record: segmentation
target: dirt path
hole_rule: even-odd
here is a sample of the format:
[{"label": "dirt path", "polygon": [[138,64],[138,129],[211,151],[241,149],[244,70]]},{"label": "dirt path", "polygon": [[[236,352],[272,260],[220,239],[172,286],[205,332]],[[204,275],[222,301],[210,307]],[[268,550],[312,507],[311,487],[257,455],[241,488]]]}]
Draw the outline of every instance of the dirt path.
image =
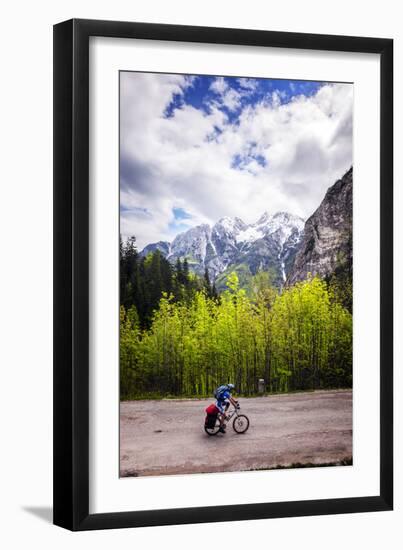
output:
[{"label": "dirt path", "polygon": [[121,476],[181,474],[188,473],[263,469],[294,464],[323,464],[337,462],[352,456],[352,392],[348,390],[322,391],[253,398],[240,398],[241,410],[250,418],[250,427],[246,434],[237,435],[229,424],[226,433],[211,437],[204,433],[204,408],[214,400],[210,399],[143,401],[122,402],[120,423],[121,435],[120,446]]}]

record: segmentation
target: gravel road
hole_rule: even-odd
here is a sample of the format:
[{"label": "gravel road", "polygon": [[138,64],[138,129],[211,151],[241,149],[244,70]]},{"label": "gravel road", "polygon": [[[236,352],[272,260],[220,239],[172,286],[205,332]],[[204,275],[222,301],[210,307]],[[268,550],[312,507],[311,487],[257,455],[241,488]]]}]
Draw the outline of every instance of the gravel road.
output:
[{"label": "gravel road", "polygon": [[235,434],[231,424],[227,427],[227,433],[210,437],[204,431],[205,409],[214,399],[189,399],[122,402],[120,412],[120,476],[158,475],[263,469],[300,464],[322,464],[335,463],[352,457],[352,390],[333,391],[322,391],[239,399],[242,411],[250,420],[249,430],[243,435]]}]

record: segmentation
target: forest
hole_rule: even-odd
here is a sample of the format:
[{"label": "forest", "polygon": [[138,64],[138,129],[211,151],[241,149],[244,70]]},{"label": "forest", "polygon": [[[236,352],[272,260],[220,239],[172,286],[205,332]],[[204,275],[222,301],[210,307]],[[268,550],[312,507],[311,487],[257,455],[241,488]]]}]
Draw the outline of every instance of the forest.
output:
[{"label": "forest", "polygon": [[351,282],[338,277],[325,280],[311,276],[289,288],[278,289],[273,286],[270,273],[262,271],[253,276],[247,288],[241,288],[235,271],[227,276],[227,290],[218,294],[206,271],[203,278],[190,273],[186,259],[171,265],[158,250],[143,257],[137,253],[135,238],[120,243],[120,389],[121,399],[173,397],[200,397],[211,396],[215,387],[223,383],[235,383],[237,394],[249,396],[257,393],[259,378],[264,379],[266,393],[346,387],[352,387],[352,337]]}]

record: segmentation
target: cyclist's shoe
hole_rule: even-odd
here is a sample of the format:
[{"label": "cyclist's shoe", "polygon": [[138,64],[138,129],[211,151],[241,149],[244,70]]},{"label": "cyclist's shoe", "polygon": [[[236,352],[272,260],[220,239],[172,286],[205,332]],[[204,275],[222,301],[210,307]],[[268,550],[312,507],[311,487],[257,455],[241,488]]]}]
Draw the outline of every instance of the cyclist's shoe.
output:
[{"label": "cyclist's shoe", "polygon": [[225,426],[220,426],[219,431],[220,432],[225,434],[226,432]]}]

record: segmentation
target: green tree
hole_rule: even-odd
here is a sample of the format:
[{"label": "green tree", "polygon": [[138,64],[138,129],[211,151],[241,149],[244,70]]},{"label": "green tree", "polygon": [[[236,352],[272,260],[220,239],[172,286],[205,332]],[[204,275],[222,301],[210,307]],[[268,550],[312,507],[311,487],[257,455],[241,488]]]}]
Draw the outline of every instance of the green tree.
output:
[{"label": "green tree", "polygon": [[[164,277],[162,273],[163,257],[157,254],[141,260],[140,264],[149,278],[147,288],[155,294],[147,299],[152,306],[148,325],[142,324],[137,308],[121,309],[121,398],[151,395],[206,396],[218,385],[232,380],[240,393],[247,395],[256,394],[258,378],[265,378],[267,391],[278,392],[297,390],[352,386],[352,315],[338,300],[338,296],[327,282],[313,276],[279,293],[272,286],[270,274],[258,273],[253,279],[247,292],[241,288],[236,272],[229,273],[226,283],[227,290],[217,299],[205,290],[206,279],[202,281],[189,273],[187,278],[189,289],[182,288],[182,298],[164,290]],[[171,283],[175,279],[179,270],[175,269]]]}]

